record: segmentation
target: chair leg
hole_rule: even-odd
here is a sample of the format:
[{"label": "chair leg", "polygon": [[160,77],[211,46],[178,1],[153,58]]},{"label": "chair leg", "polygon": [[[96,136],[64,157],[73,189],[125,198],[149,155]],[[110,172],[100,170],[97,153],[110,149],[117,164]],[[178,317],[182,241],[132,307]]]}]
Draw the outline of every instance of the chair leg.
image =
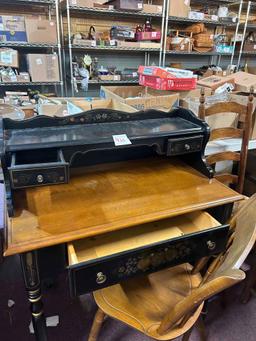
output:
[{"label": "chair leg", "polygon": [[104,321],[105,313],[100,309],[98,309],[94,318],[93,324],[88,338],[88,341],[97,341],[98,336],[103,322]]},{"label": "chair leg", "polygon": [[254,249],[252,252],[252,256],[253,264],[251,265],[251,269],[248,271],[244,284],[245,285],[240,298],[241,302],[245,304],[246,303],[248,302],[251,296],[251,291],[256,282],[256,253]]},{"label": "chair leg", "polygon": [[197,328],[200,336],[200,340],[203,341],[207,341],[207,335],[204,321],[201,315],[200,316],[197,321],[195,325]]}]

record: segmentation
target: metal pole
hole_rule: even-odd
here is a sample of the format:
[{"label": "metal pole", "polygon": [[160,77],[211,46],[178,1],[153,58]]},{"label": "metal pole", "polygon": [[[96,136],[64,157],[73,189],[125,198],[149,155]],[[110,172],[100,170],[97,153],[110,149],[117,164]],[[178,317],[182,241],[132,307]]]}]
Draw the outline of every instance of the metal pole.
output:
[{"label": "metal pole", "polygon": [[164,68],[165,64],[166,50],[167,36],[168,30],[169,14],[169,9],[170,1],[173,1],[171,0],[167,0],[166,13],[165,19],[165,23],[164,40],[164,47],[163,52],[162,65]]},{"label": "metal pole", "polygon": [[63,79],[63,72],[62,57],[61,40],[60,29],[60,25],[59,14],[60,16],[59,7],[59,1],[57,0],[55,0],[56,21],[57,31],[57,35],[58,51],[59,67],[61,86],[61,94],[62,98],[64,96]]},{"label": "metal pole", "polygon": [[66,60],[66,52],[64,47],[65,45],[64,36],[63,19],[63,11],[60,16],[60,24],[61,38],[62,56],[62,60],[63,68],[62,66],[63,72],[63,77],[62,82],[63,80],[64,93],[66,97],[68,93],[67,86],[67,79],[66,74],[67,76],[66,67],[67,67]]},{"label": "metal pole", "polygon": [[242,41],[240,49],[238,61],[237,66],[237,70],[239,70],[242,54],[244,45],[244,41],[247,29],[249,16],[250,12],[251,5],[251,1],[248,2],[247,11],[246,20],[245,22],[243,34]]},{"label": "metal pole", "polygon": [[235,35],[235,39],[233,45],[233,49],[231,58],[230,63],[230,65],[233,65],[233,62],[235,53],[235,49],[237,41],[237,37],[239,29],[240,23],[241,14],[243,6],[243,0],[241,0],[240,3],[238,14],[238,21],[236,27]]},{"label": "metal pole", "polygon": [[67,17],[68,35],[68,39],[69,57],[70,69],[71,87],[71,93],[73,97],[74,95],[74,88],[73,71],[72,63],[73,59],[72,51],[71,34],[71,28],[70,15],[69,0],[66,0]]},{"label": "metal pole", "polygon": [[161,39],[160,44],[161,44],[160,48],[159,59],[159,66],[163,65],[162,64],[162,58],[163,50],[164,38],[165,22],[165,18],[166,4],[166,0],[163,0],[162,18],[161,29]]}]

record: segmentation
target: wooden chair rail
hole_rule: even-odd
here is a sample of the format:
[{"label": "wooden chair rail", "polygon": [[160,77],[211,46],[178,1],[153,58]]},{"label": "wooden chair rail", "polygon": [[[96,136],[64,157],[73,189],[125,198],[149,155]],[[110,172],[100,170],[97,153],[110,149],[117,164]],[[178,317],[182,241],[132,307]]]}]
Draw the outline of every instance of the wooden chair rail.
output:
[{"label": "wooden chair rail", "polygon": [[215,177],[217,180],[225,184],[230,184],[228,185],[232,184],[234,185],[238,183],[238,178],[240,178],[236,175],[227,173],[222,173],[224,174],[216,174]]},{"label": "wooden chair rail", "polygon": [[240,153],[228,151],[226,152],[222,152],[210,155],[206,157],[206,160],[209,165],[212,165],[218,162],[225,161],[236,161],[236,162],[240,161]]},{"label": "wooden chair rail", "polygon": [[220,128],[214,129],[211,131],[210,140],[211,141],[219,139],[234,138],[243,138],[244,132],[244,131],[245,130],[236,128],[230,127],[226,128]]},{"label": "wooden chair rail", "polygon": [[214,104],[208,108],[205,108],[205,116],[209,116],[214,115],[217,113],[226,113],[230,112],[239,114],[240,115],[246,115],[247,111],[247,106],[234,102],[221,102]]}]

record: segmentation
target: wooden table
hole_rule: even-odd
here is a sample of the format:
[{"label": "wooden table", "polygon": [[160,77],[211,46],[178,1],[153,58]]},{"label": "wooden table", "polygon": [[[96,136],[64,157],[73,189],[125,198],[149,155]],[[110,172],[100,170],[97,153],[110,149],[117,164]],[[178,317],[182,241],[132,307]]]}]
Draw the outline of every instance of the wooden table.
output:
[{"label": "wooden table", "polygon": [[21,258],[24,277],[32,312],[32,319],[37,340],[47,340],[41,300],[40,282],[36,250],[49,246],[66,243],[70,241],[126,228],[131,228],[136,225],[176,216],[191,212],[234,203],[244,197],[214,179],[207,178],[177,159],[163,159],[158,157],[148,159],[101,165],[85,168],[71,175],[70,184],[32,188],[15,193],[15,216],[8,220],[5,256],[16,254],[21,254]]}]

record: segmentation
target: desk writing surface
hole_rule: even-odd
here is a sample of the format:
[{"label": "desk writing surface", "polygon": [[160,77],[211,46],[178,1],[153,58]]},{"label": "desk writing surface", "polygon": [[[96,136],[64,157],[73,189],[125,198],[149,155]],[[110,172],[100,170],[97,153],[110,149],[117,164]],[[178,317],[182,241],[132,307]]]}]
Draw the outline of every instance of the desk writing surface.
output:
[{"label": "desk writing surface", "polygon": [[72,175],[69,184],[32,188],[15,193],[15,216],[8,221],[8,243],[5,255],[9,255],[83,238],[140,224],[170,217],[198,210],[233,202],[241,199],[244,197],[215,180],[207,178],[177,159],[155,158],[100,165],[84,168],[81,174]]}]

